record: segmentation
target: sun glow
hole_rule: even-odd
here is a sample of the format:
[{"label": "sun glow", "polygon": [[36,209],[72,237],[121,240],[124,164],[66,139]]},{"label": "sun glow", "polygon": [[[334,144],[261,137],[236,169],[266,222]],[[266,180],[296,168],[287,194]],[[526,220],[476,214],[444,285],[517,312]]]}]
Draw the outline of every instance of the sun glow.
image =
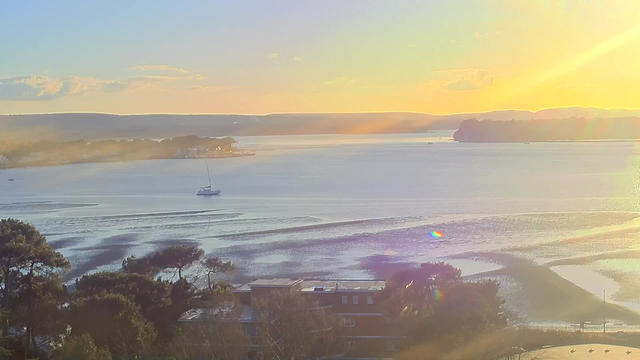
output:
[{"label": "sun glow", "polygon": [[509,104],[511,100],[530,92],[554,81],[572,72],[576,71],[601,58],[631,43],[640,39],[640,23],[639,23],[620,33],[590,48],[551,67],[545,66],[539,69],[530,72],[524,76],[515,79],[502,88],[502,92],[497,94],[493,94],[496,105],[503,104]]}]

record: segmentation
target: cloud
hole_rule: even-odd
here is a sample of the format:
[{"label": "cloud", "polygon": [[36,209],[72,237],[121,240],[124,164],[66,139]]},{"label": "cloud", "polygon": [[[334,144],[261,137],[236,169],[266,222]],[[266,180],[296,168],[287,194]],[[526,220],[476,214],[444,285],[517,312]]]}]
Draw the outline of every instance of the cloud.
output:
[{"label": "cloud", "polygon": [[461,91],[474,90],[486,87],[493,85],[494,78],[487,70],[483,70],[479,69],[466,74],[461,78],[450,81],[444,84],[444,88],[451,91]]},{"label": "cloud", "polygon": [[137,65],[139,66],[134,66],[126,68],[126,70],[138,70],[161,71],[166,71],[183,74],[187,74],[191,73],[191,71],[186,69],[165,65]]},{"label": "cloud", "polygon": [[204,76],[199,74],[194,73],[190,70],[182,68],[165,65],[139,65],[137,66],[129,67],[124,70],[141,70],[145,71],[166,72],[170,72],[175,74],[179,74],[179,78],[172,78],[172,80],[176,80],[180,79],[187,80],[200,80],[204,79]]},{"label": "cloud", "polygon": [[330,80],[325,82],[324,84],[328,85],[332,85],[345,84],[351,85],[356,83],[357,79],[355,78],[336,77],[336,78]]},{"label": "cloud", "polygon": [[184,77],[157,75],[141,75],[124,79],[112,80],[104,80],[101,82],[101,86],[99,90],[106,92],[115,92],[127,90],[137,90],[151,87],[155,84],[165,82],[179,80]]},{"label": "cloud", "polygon": [[482,69],[469,69],[463,68],[461,69],[448,69],[433,71],[432,73],[432,78],[418,85],[419,88],[424,89],[443,89],[451,91],[462,91],[475,90],[493,85],[494,76],[489,71]]},{"label": "cloud", "polygon": [[481,32],[475,31],[475,33],[474,33],[476,38],[494,37],[498,37],[503,35],[502,31],[498,31],[500,30],[493,32]]},{"label": "cloud", "polygon": [[199,85],[195,85],[197,86],[193,86],[186,89],[187,91],[200,92],[217,92],[228,91],[233,90],[233,87],[225,86],[213,86]]},{"label": "cloud", "polygon": [[294,56],[293,59],[294,61],[298,62],[302,62],[303,60],[303,58],[298,56]]},{"label": "cloud", "polygon": [[99,87],[97,79],[93,78],[72,76],[60,78],[51,78],[44,76],[27,75],[8,78],[0,78],[0,100],[21,101],[44,100],[51,100],[67,96],[83,94],[93,91]]},{"label": "cloud", "polygon": [[413,48],[417,47],[417,44],[415,43],[411,43],[406,46],[409,48]]},{"label": "cloud", "polygon": [[190,74],[190,75],[179,77],[179,80],[202,80],[206,78],[203,75],[199,74]]},{"label": "cloud", "polygon": [[459,69],[446,69],[438,70],[431,72],[434,74],[464,74],[476,71],[474,69],[462,68]]},{"label": "cloud", "polygon": [[57,78],[45,76],[31,75],[17,76],[9,78],[0,78],[0,100],[17,101],[29,101],[52,100],[65,97],[81,95],[96,92],[115,92],[151,88],[156,84],[180,80],[201,80],[203,76],[196,74],[189,74],[182,76],[152,75],[140,75],[121,79],[107,80],[90,77],[69,76]]},{"label": "cloud", "polygon": [[277,53],[270,53],[268,56],[268,58],[274,60],[278,59],[279,54]]}]

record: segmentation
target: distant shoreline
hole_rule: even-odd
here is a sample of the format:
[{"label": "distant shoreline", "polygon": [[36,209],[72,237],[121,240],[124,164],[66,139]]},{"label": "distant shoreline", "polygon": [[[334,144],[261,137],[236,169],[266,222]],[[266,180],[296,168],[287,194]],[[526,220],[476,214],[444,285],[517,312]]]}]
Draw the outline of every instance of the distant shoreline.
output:
[{"label": "distant shoreline", "polygon": [[502,121],[470,119],[462,121],[458,129],[453,135],[454,141],[475,143],[490,142],[524,142],[569,141],[640,141],[640,117],[616,117],[587,119],[583,118],[572,117],[563,119],[516,121]]},{"label": "distant shoreline", "polygon": [[543,121],[557,119],[578,118],[583,119],[626,118],[633,117],[640,120],[640,109],[608,109],[576,106],[545,109],[536,111],[518,110],[503,110],[472,112],[452,114],[434,114],[410,112],[290,113],[250,114],[135,114],[123,115],[104,113],[51,113],[8,115],[0,115],[0,141],[19,141],[52,140],[59,141],[84,139],[90,141],[101,139],[142,138],[159,139],[183,135],[189,133],[204,136],[268,136],[291,135],[336,134],[397,134],[420,133],[431,130],[454,130],[459,128],[461,122],[468,119],[483,119],[501,121]]},{"label": "distant shoreline", "polygon": [[17,166],[0,167],[0,171],[4,170],[30,168],[62,166],[71,165],[88,164],[107,163],[124,162],[141,161],[164,160],[198,160],[220,159],[242,157],[251,156],[255,156],[255,153],[236,153],[221,156],[199,157],[178,158],[166,157],[150,158],[130,159],[122,159],[95,161],[97,160],[85,161],[81,161],[61,163],[34,164],[16,165]]}]

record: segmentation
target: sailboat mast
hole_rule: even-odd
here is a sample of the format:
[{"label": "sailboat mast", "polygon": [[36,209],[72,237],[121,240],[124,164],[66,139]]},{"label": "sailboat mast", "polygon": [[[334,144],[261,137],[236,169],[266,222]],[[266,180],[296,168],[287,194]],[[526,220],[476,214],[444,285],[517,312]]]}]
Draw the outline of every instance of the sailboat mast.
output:
[{"label": "sailboat mast", "polygon": [[207,170],[208,177],[209,183],[210,188],[211,186],[211,180],[210,173],[208,165],[208,161],[206,160],[205,159]]}]

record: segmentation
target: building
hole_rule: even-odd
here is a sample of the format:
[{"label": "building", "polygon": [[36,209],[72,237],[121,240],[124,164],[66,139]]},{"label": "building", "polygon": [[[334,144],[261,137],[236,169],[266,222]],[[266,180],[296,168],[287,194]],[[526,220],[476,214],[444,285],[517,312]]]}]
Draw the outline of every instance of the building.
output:
[{"label": "building", "polygon": [[0,167],[5,167],[9,165],[10,163],[10,162],[6,156],[2,155],[0,155]]},{"label": "building", "polygon": [[38,163],[42,163],[46,162],[50,160],[50,156],[49,156],[44,152],[31,152],[30,154],[22,157],[18,160],[18,163],[23,164]]},{"label": "building", "polygon": [[[395,350],[397,342],[402,338],[394,334],[386,320],[376,296],[385,286],[385,282],[380,280],[327,280],[284,278],[260,279],[249,282],[234,289],[235,304],[242,307],[241,314],[237,320],[245,324],[246,335],[250,338],[259,336],[259,323],[254,306],[257,300],[268,296],[273,291],[294,291],[314,298],[320,306],[330,309],[341,317],[342,329],[341,334],[346,352],[342,358],[390,358]],[[207,318],[207,312],[219,312],[221,309],[194,309],[181,316],[180,322],[197,322]]]},{"label": "building", "polygon": [[200,145],[196,147],[192,147],[184,149],[178,149],[174,155],[172,156],[175,158],[196,158],[202,156],[206,154],[208,150],[209,149],[204,146]]}]

